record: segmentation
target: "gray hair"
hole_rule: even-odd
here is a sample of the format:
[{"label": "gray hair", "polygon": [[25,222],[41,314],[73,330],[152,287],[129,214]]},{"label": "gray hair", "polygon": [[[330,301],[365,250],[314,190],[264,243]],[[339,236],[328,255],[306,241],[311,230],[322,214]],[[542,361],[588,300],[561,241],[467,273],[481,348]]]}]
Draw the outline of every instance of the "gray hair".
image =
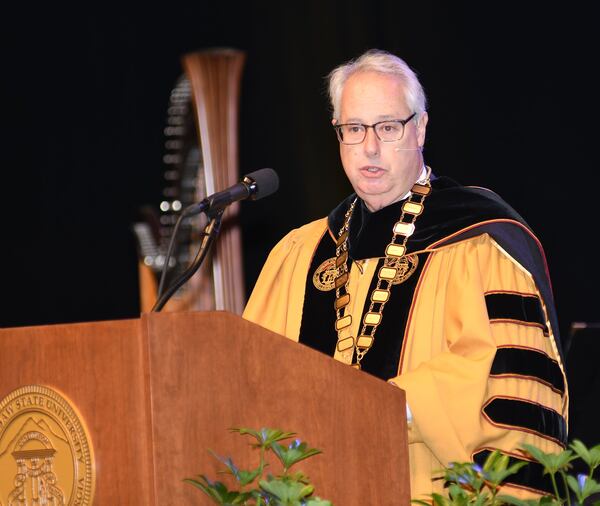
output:
[{"label": "gray hair", "polygon": [[328,76],[329,86],[329,95],[333,111],[333,118],[339,119],[341,97],[344,85],[351,75],[361,72],[374,72],[392,75],[398,77],[404,85],[406,105],[420,117],[426,110],[426,97],[422,86],[413,70],[400,58],[383,50],[371,49],[356,59],[343,64],[334,69]]}]

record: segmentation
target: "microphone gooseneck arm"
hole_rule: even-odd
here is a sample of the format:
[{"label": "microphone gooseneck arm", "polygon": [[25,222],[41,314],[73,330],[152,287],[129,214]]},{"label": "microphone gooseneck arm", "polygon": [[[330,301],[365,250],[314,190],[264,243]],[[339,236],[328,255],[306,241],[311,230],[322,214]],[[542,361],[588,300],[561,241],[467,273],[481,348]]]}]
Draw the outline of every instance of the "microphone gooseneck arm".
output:
[{"label": "microphone gooseneck arm", "polygon": [[157,293],[157,299],[159,299],[163,293],[167,273],[169,268],[169,264],[175,248],[175,239],[178,233],[181,224],[184,218],[183,212],[178,218],[176,223],[171,234],[171,237],[169,241],[168,247],[160,277]]},{"label": "microphone gooseneck arm", "polygon": [[220,229],[223,211],[222,210],[214,215],[204,229],[202,242],[194,260],[190,266],[184,271],[158,299],[151,311],[152,312],[159,312],[178,289],[189,280],[200,267],[218,234]]}]

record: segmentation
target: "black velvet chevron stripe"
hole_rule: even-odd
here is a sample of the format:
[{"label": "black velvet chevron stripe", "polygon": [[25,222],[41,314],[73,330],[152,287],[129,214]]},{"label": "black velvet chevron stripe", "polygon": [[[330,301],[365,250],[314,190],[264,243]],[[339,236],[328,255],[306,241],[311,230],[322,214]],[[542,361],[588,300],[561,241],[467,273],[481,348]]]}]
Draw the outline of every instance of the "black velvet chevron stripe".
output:
[{"label": "black velvet chevron stripe", "polygon": [[490,402],[484,406],[483,411],[494,424],[513,427],[527,431],[531,431],[554,440],[566,447],[567,439],[566,424],[565,420],[561,415],[554,411],[538,404],[522,400],[510,398],[495,398]]},{"label": "black velvet chevron stripe", "polygon": [[564,380],[562,373],[557,361],[538,351],[519,348],[502,347],[497,350],[492,366],[490,374],[491,376],[504,374],[533,377],[551,386],[562,395],[565,391]]},{"label": "black velvet chevron stripe", "polygon": [[517,320],[521,322],[538,324],[542,326],[545,334],[548,334],[545,317],[541,303],[538,297],[509,293],[490,293],[485,296],[486,304],[490,320],[505,319]]},{"label": "black velvet chevron stripe", "polygon": [[[509,466],[519,462],[525,462],[528,464],[522,467],[518,472],[508,477],[505,482],[511,484],[542,492],[553,493],[552,483],[549,475],[543,475],[543,466],[537,462],[533,462],[515,457],[510,455]],[[489,450],[481,450],[473,455],[473,461],[483,467],[487,458],[492,452]]]}]

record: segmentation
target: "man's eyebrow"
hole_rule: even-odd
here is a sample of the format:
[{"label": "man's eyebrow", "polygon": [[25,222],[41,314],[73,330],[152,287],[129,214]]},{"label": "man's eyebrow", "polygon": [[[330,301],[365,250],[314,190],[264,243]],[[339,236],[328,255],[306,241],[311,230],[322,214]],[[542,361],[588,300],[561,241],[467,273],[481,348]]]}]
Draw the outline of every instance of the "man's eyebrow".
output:
[{"label": "man's eyebrow", "polygon": [[[377,122],[381,121],[394,120],[398,119],[397,116],[393,115],[385,114],[387,115],[381,115],[377,116]],[[341,122],[345,124],[352,123],[358,123],[362,124],[363,120],[360,118],[352,117],[354,118],[349,118],[347,119],[343,122]]]}]

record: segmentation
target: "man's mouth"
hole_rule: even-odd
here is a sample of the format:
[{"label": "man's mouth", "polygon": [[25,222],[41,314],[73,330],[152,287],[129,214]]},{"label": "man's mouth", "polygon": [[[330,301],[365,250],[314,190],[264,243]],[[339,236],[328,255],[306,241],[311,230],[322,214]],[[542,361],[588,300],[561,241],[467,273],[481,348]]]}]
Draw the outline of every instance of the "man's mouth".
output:
[{"label": "man's mouth", "polygon": [[376,176],[382,173],[383,171],[384,170],[380,167],[374,166],[364,166],[360,168],[360,172],[368,176]]}]

